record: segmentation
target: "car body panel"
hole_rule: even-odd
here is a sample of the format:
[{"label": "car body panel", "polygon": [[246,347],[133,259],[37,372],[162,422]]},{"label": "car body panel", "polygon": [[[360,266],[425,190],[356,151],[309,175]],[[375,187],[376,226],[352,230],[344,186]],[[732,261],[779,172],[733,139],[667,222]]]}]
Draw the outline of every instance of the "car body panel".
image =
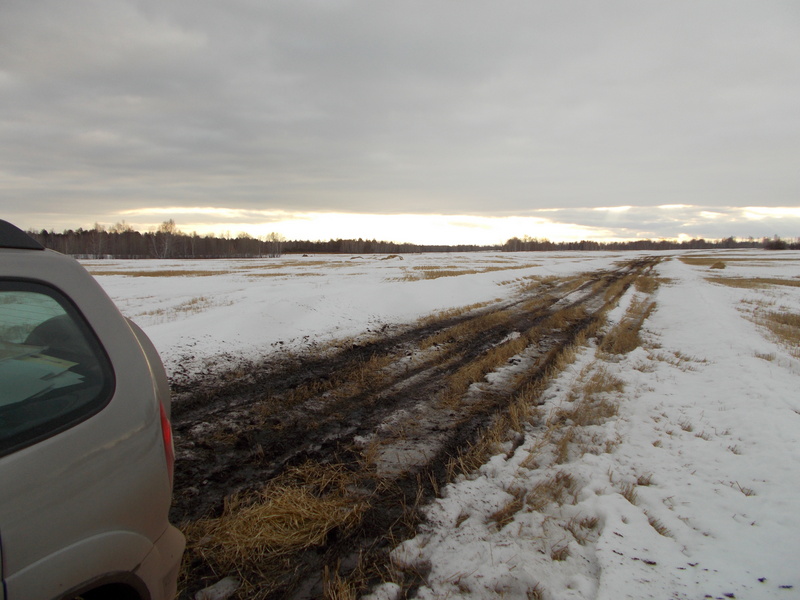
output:
[{"label": "car body panel", "polygon": [[2,533],[0,530],[0,600],[5,600],[6,596],[5,591],[5,580],[3,576],[3,571],[2,564],[3,566],[2,553]]},{"label": "car body panel", "polygon": [[[169,415],[169,391],[163,366],[147,336],[139,328],[124,318],[96,281],[76,261],[52,251],[1,250],[0,255],[0,275],[4,279],[39,281],[56,289],[72,300],[99,340],[112,363],[116,384],[114,394],[104,408],[76,425],[0,459],[0,531],[2,542],[3,575],[8,600],[28,600],[55,597],[73,587],[82,585],[89,572],[100,568],[100,575],[141,571],[140,575],[159,580],[146,582],[155,600],[174,596],[174,583],[165,585],[160,574],[176,572],[183,549],[183,536],[168,523],[167,516],[172,494],[161,431],[160,403]],[[163,548],[159,549],[155,541],[162,540]]]}]

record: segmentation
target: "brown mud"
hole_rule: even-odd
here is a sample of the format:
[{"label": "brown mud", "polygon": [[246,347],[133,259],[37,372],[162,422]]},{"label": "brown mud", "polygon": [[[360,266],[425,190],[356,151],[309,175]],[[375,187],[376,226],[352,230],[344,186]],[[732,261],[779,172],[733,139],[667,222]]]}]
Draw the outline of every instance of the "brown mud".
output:
[{"label": "brown mud", "polygon": [[[390,547],[412,535],[420,518],[418,507],[438,493],[452,475],[451,461],[470,448],[522,387],[543,378],[560,351],[586,332],[638,277],[653,268],[658,258],[639,258],[609,271],[590,272],[575,278],[527,282],[511,299],[407,326],[383,329],[332,348],[240,365],[222,375],[173,382],[173,424],[177,456],[172,520],[179,525],[222,514],[226,497],[256,491],[289,468],[309,462],[344,466],[356,474],[368,505],[355,527],[331,532],[325,544],[296,552],[285,561],[285,567],[256,597],[293,598],[323,598],[326,567],[356,580],[362,589],[386,575]],[[216,573],[204,561],[187,553],[183,598],[192,598],[197,591],[230,573]],[[486,356],[523,336],[527,347],[490,371],[497,376],[486,379]],[[404,577],[404,594],[411,593],[424,573]],[[473,379],[459,384],[461,374],[469,372]]]}]

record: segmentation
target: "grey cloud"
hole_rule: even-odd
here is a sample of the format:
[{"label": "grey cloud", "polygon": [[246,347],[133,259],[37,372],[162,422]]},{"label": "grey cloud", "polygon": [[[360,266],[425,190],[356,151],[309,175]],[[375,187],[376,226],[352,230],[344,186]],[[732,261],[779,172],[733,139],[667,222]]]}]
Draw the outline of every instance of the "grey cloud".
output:
[{"label": "grey cloud", "polygon": [[[635,2],[390,3],[298,0],[290,3],[116,0],[101,3],[7,0],[0,9],[0,167],[6,176],[0,193],[47,213],[48,203],[79,203],[88,213],[151,204],[266,209],[514,215],[537,209],[681,203],[703,206],[796,205],[800,186],[796,171],[800,138],[800,9],[791,2],[685,2],[656,4]],[[645,210],[623,224],[630,231],[656,229]]]},{"label": "grey cloud", "polygon": [[672,239],[682,236],[693,238],[722,239],[727,237],[744,238],[752,237],[756,239],[778,235],[785,238],[795,238],[800,230],[800,211],[785,211],[781,214],[764,215],[759,219],[746,218],[744,209],[740,207],[718,206],[699,206],[685,205],[677,207],[631,207],[627,210],[565,209],[542,211],[531,211],[528,215],[545,218],[557,223],[568,223],[596,229],[607,229],[614,232],[614,237],[646,239]]}]

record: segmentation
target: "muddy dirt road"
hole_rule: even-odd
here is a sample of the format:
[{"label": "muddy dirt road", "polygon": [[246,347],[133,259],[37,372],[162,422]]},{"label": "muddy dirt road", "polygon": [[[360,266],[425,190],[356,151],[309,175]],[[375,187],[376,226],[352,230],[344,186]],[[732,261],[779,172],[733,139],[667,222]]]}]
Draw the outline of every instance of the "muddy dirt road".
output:
[{"label": "muddy dirt road", "polygon": [[[419,518],[417,507],[457,473],[480,459],[487,431],[502,418],[513,425],[520,402],[535,404],[537,388],[557,367],[559,355],[578,339],[595,334],[604,314],[636,279],[652,269],[659,259],[639,258],[610,270],[564,279],[519,279],[508,283],[502,300],[436,316],[413,325],[369,333],[362,338],[301,355],[277,357],[262,363],[242,365],[221,377],[174,382],[173,420],[177,454],[173,521],[183,526],[189,540],[181,597],[190,599],[197,590],[231,574],[247,580],[240,597],[309,598],[337,597],[331,586],[347,578],[350,589],[363,590],[372,582],[391,577],[411,593],[421,574],[393,573],[385,557],[393,544],[411,534]],[[296,484],[324,497],[334,486],[357,507],[311,542],[282,548],[266,541],[265,558],[234,565],[216,556],[225,550],[213,545],[207,524],[265,499],[258,493],[272,482],[285,480],[308,466],[347,476],[345,484]]]}]

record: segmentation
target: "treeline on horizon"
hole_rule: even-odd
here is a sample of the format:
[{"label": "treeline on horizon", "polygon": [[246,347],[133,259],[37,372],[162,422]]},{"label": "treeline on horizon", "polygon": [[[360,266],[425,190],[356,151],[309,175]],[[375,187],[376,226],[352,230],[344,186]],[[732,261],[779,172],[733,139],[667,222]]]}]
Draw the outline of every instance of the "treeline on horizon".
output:
[{"label": "treeline on horizon", "polygon": [[258,239],[243,232],[234,237],[188,234],[177,229],[174,222],[170,220],[162,224],[156,231],[142,233],[126,225],[109,228],[97,225],[92,229],[67,230],[61,233],[44,230],[27,232],[46,248],[77,257],[96,259],[190,258],[203,259],[226,258],[276,257],[285,254],[393,254],[433,252],[503,251],[508,252],[535,251],[599,251],[761,248],[773,250],[800,249],[800,237],[788,242],[777,237],[758,240],[751,238],[745,240],[731,237],[720,240],[693,239],[684,241],[660,240],[641,240],[621,242],[601,242],[597,241],[559,242],[525,236],[512,238],[501,245],[423,245],[359,239],[331,239],[327,241],[287,240],[275,232]]}]

